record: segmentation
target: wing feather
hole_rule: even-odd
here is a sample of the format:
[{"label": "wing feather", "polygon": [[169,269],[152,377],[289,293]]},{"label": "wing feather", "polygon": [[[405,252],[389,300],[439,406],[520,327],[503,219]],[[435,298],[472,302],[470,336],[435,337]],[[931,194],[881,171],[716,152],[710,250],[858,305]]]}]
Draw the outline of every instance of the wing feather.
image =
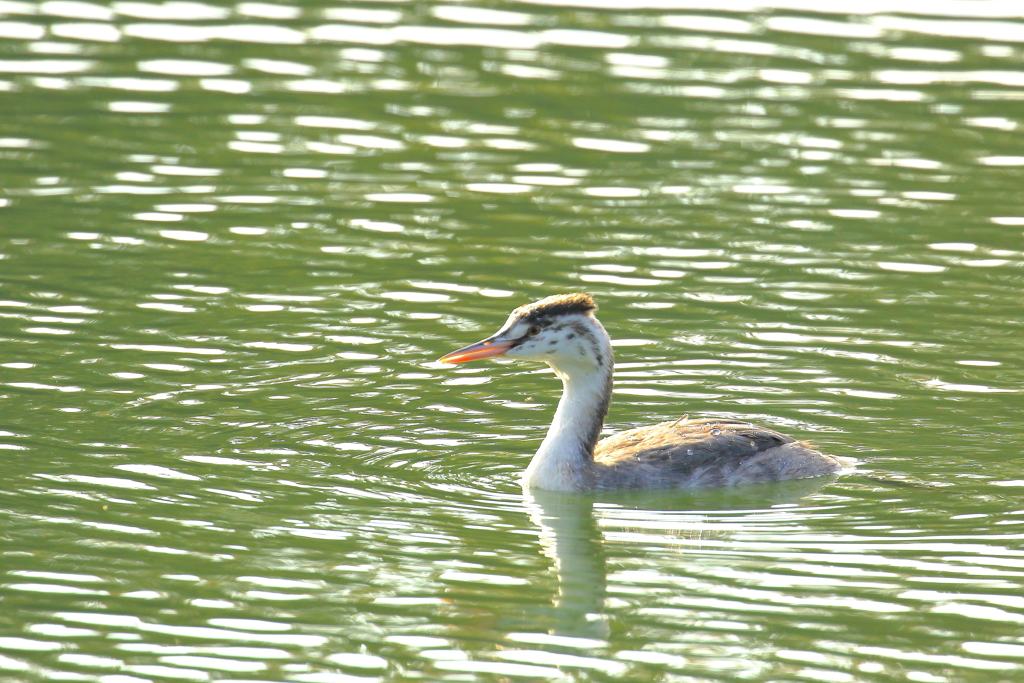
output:
[{"label": "wing feather", "polygon": [[595,449],[595,461],[618,470],[631,461],[637,465],[651,465],[670,472],[677,477],[686,477],[711,466],[722,471],[734,470],[758,454],[785,444],[796,442],[792,438],[769,429],[736,420],[714,419],[696,419],[662,423],[619,433],[600,442]]}]

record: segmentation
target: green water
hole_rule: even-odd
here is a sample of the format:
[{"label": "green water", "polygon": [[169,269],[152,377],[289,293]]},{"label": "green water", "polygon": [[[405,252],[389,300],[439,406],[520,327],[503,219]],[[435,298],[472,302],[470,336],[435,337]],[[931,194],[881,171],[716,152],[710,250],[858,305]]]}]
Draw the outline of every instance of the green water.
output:
[{"label": "green water", "polygon": [[[116,682],[237,680],[355,683],[404,681],[1009,682],[1024,678],[1024,546],[1021,289],[1024,284],[1024,14],[1011,2],[839,3],[818,14],[806,3],[575,2],[225,4],[0,0],[0,679]],[[840,479],[738,489],[587,496],[524,495],[517,478],[542,436],[561,387],[545,368],[499,362],[443,367],[435,358],[495,331],[512,307],[555,292],[591,291],[616,345],[617,375],[609,432],[687,414],[754,419],[862,463]]]}]

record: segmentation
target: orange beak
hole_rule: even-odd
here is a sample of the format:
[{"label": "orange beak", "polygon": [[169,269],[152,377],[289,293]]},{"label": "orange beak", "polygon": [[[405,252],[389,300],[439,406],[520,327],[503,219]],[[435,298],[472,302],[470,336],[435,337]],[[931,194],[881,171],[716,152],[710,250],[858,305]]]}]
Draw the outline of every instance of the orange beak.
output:
[{"label": "orange beak", "polygon": [[452,352],[440,358],[439,362],[454,364],[504,355],[508,350],[516,345],[514,341],[505,341],[485,340],[465,347]]}]

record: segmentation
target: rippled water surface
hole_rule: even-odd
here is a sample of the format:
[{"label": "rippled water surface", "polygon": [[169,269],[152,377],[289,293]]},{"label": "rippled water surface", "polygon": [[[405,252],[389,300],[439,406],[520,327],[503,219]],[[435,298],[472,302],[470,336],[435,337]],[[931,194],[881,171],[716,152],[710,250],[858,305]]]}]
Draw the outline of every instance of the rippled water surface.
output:
[{"label": "rippled water surface", "polygon": [[[1024,472],[1022,289],[1024,282],[1024,9],[1013,0],[847,1],[532,0],[520,2],[163,3],[0,0],[0,679],[119,682],[238,680],[357,683],[401,681],[1007,682],[1024,680]],[[512,307],[555,292],[590,290],[616,343],[617,375],[609,432],[682,415],[739,417],[769,424],[862,464],[839,479],[724,490],[581,496],[523,494],[516,479],[542,435],[561,387],[545,368],[499,362],[448,367],[433,359],[496,330]]]}]

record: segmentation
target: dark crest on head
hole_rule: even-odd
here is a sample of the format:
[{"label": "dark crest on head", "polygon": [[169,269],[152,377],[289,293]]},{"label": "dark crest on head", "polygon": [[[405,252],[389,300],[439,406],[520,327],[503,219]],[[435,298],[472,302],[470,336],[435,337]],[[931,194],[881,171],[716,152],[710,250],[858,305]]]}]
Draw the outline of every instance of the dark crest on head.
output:
[{"label": "dark crest on head", "polygon": [[549,296],[536,302],[519,307],[517,311],[524,321],[530,323],[561,316],[572,314],[583,314],[593,311],[598,308],[591,295],[584,293],[573,293]]}]

